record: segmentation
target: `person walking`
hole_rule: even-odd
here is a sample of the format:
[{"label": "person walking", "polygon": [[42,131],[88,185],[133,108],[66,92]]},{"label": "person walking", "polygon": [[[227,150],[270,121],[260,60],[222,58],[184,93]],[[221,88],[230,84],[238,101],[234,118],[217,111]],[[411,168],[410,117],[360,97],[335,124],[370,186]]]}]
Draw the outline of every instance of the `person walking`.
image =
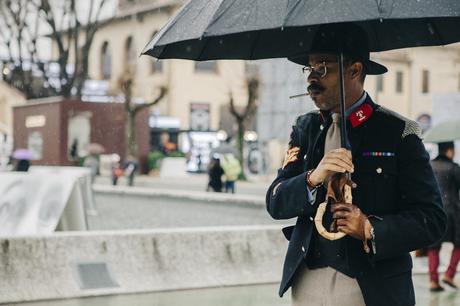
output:
[{"label": "person walking", "polygon": [[133,186],[134,184],[134,179],[139,167],[139,164],[137,160],[134,156],[130,155],[128,155],[124,163],[124,173],[127,178],[128,184],[128,186]]},{"label": "person walking", "polygon": [[238,160],[234,155],[230,153],[226,153],[225,155],[224,153],[222,160],[221,165],[223,169],[225,178],[225,192],[228,193],[230,192],[234,194],[235,192],[235,182],[237,181],[238,177],[241,172],[241,168],[240,164]]},{"label": "person walking", "polygon": [[209,180],[207,190],[208,191],[211,189],[216,192],[221,192],[222,190],[222,180],[221,178],[224,173],[224,171],[221,166],[220,163],[220,158],[216,153],[212,158],[208,172],[209,178]]},{"label": "person walking", "polygon": [[27,172],[29,170],[30,166],[30,161],[25,159],[19,159],[21,160],[17,160],[14,169],[14,171],[21,172]]},{"label": "person walking", "polygon": [[[279,291],[280,297],[292,286],[292,306],[318,305],[329,306],[415,306],[415,297],[411,271],[412,267],[411,251],[433,244],[441,238],[445,230],[446,216],[442,208],[441,197],[428,155],[421,140],[421,130],[417,123],[401,116],[373,102],[369,94],[364,91],[365,75],[378,75],[387,72],[386,68],[370,59],[367,36],[362,28],[354,24],[339,25],[330,24],[319,27],[315,35],[310,52],[288,58],[293,62],[302,65],[309,84],[308,93],[319,110],[298,117],[291,133],[289,147],[282,167],[266,193],[266,208],[273,219],[287,219],[296,218],[296,224],[282,230],[289,243]],[[337,240],[329,240],[323,237],[315,226],[314,218],[319,204],[327,201],[327,183],[334,174],[349,172],[355,185],[352,190],[353,204],[336,202],[325,214],[325,224],[335,221],[339,232],[346,234],[344,238]],[[345,119],[340,117],[339,70],[337,55],[340,51],[344,56]],[[339,122],[345,120],[348,133],[349,148],[340,148],[341,133]]]},{"label": "person walking", "polygon": [[453,288],[458,289],[458,285],[454,281],[455,276],[460,258],[460,201],[459,197],[460,185],[460,168],[458,164],[453,161],[455,154],[455,148],[453,142],[438,143],[438,156],[432,162],[432,166],[440,187],[443,200],[444,208],[447,214],[447,231],[442,240],[438,243],[429,247],[428,252],[430,283],[430,290],[435,292],[445,290],[439,283],[438,267],[440,262],[439,255],[442,242],[452,242],[454,247],[451,254],[449,265],[441,281]]},{"label": "person walking", "polygon": [[92,185],[95,181],[96,176],[99,174],[99,157],[96,155],[98,154],[90,154],[84,159],[83,166],[89,168],[90,170],[91,183]]}]

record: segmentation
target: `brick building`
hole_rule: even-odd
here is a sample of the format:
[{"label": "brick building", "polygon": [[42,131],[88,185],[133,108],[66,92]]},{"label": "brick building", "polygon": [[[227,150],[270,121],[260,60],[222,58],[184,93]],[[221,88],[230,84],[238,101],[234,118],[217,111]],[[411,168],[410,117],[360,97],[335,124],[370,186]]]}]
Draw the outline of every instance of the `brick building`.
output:
[{"label": "brick building", "polygon": [[[77,138],[79,152],[84,155],[84,146],[89,143],[98,143],[105,147],[105,154],[118,153],[123,160],[126,155],[125,148],[125,115],[123,103],[110,103],[84,102],[77,100],[64,100],[60,97],[40,99],[13,108],[13,126],[14,148],[27,148],[35,153],[37,160],[32,161],[32,164],[43,165],[50,165],[69,166],[78,164],[70,155],[70,148]],[[136,137],[138,148],[138,156],[143,172],[146,172],[146,161],[150,146],[150,130],[148,122],[148,108],[139,113],[136,122]]]}]

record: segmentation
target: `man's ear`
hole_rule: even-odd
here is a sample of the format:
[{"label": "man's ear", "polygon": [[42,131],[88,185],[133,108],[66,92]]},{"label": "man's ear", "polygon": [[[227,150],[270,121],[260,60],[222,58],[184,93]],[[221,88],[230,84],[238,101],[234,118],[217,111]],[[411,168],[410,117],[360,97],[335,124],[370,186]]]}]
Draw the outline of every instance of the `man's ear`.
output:
[{"label": "man's ear", "polygon": [[363,70],[363,64],[360,62],[354,62],[350,67],[351,77],[354,78],[360,78]]}]

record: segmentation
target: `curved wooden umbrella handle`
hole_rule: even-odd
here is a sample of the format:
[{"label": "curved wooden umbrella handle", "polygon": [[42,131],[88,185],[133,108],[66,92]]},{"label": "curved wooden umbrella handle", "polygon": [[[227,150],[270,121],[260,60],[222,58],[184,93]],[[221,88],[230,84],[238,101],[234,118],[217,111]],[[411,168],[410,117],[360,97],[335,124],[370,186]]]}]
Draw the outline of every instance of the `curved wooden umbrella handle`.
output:
[{"label": "curved wooden umbrella handle", "polygon": [[[342,238],[347,235],[346,234],[341,232],[332,233],[327,231],[324,227],[322,223],[322,219],[326,209],[327,203],[328,202],[324,202],[320,204],[319,205],[314,220],[315,225],[317,230],[320,235],[329,240],[337,240]],[[344,195],[345,203],[351,204],[352,202],[352,197],[351,186],[345,184],[344,189]]]}]

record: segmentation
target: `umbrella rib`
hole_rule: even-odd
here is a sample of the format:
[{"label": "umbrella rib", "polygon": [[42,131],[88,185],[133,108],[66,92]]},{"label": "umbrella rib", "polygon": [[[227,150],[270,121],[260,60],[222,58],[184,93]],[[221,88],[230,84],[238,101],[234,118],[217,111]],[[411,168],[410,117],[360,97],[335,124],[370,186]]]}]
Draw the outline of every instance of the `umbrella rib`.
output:
[{"label": "umbrella rib", "polygon": [[216,10],[210,19],[208,24],[202,34],[202,37],[206,36],[207,31],[216,21],[220,19],[223,14],[228,10],[230,9],[231,5],[228,6],[227,9],[222,12],[219,13],[221,14],[218,14],[220,7],[221,9],[222,3],[225,0],[221,0],[221,3],[218,5]]},{"label": "umbrella rib", "polygon": [[206,48],[206,44],[207,45],[209,40],[211,39],[209,38],[205,38],[202,49],[201,50],[197,58],[197,61],[202,61],[201,59],[202,55],[204,52]]}]

